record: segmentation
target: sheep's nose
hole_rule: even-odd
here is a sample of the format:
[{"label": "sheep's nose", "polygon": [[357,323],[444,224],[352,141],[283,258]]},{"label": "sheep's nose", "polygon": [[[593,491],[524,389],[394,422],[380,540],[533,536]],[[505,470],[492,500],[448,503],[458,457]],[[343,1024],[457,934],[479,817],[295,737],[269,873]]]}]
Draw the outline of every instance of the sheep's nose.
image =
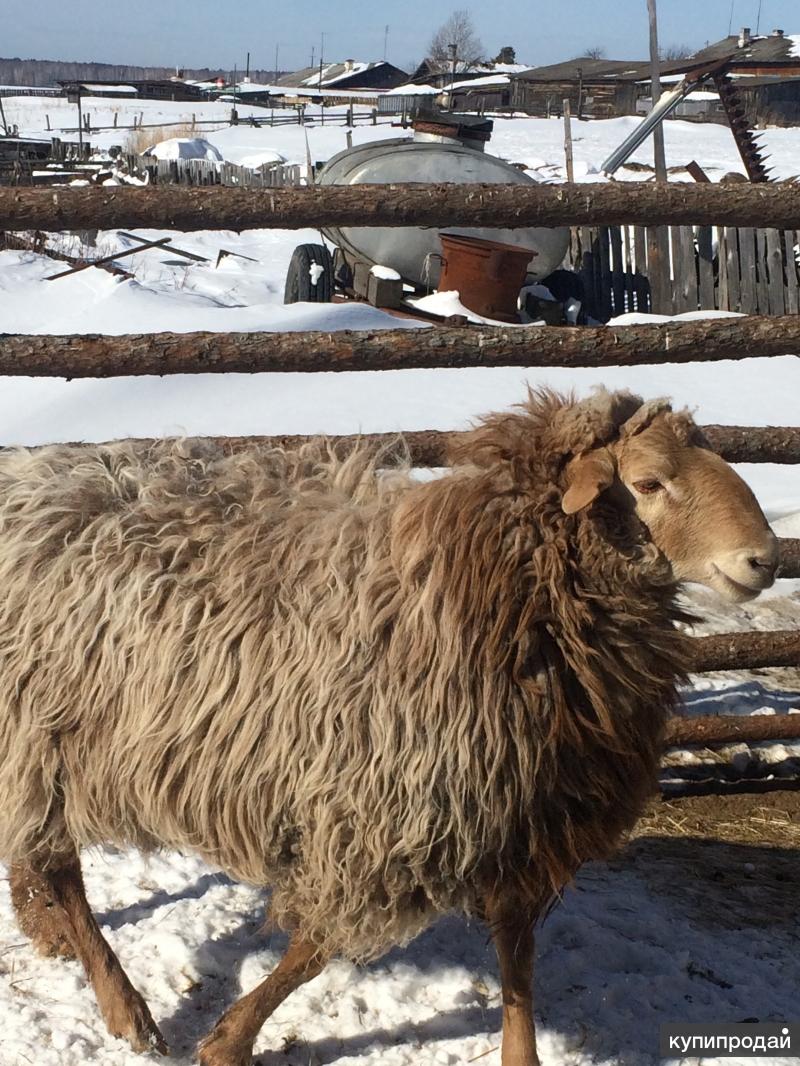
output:
[{"label": "sheep's nose", "polygon": [[780,560],[779,540],[770,530],[757,542],[748,547],[728,552],[719,560],[722,570],[731,578],[746,586],[760,590],[770,587],[774,583]]},{"label": "sheep's nose", "polygon": [[765,537],[763,542],[757,550],[750,549],[741,553],[746,559],[746,563],[754,577],[758,578],[760,582],[764,582],[766,587],[774,582],[780,562],[780,546],[778,538],[770,531]]},{"label": "sheep's nose", "polygon": [[779,559],[772,555],[761,554],[748,557],[748,562],[752,569],[757,572],[765,572],[773,579],[778,565]]}]

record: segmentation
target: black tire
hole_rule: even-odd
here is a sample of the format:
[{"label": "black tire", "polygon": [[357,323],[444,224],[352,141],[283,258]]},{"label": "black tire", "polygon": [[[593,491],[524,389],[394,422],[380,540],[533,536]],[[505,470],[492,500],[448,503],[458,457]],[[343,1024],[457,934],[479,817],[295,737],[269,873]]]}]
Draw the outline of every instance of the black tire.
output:
[{"label": "black tire", "polygon": [[[330,253],[324,245],[304,244],[297,247],[293,253],[287,273],[284,296],[284,304],[300,302],[328,302],[332,300],[334,288],[333,265]],[[316,284],[313,279],[312,274],[316,274]]]}]

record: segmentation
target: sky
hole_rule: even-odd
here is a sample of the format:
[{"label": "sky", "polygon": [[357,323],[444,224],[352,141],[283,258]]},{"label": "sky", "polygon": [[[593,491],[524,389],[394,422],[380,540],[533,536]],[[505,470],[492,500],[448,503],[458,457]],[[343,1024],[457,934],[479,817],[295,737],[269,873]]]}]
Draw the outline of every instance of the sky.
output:
[{"label": "sky", "polygon": [[[133,4],[103,0],[0,0],[0,56],[5,57],[56,59],[166,66],[242,68],[249,49],[252,68],[273,69],[277,44],[280,69],[293,70],[309,64],[313,46],[317,62],[323,33],[325,59],[375,60],[384,57],[385,27],[389,25],[387,59],[404,69],[424,57],[430,37],[456,7],[468,8],[490,59],[505,45],[515,46],[519,62],[537,65],[569,59],[591,47],[603,47],[608,58],[647,59],[648,45],[647,0],[496,0],[482,3],[458,0],[294,0],[287,4],[257,0],[138,0]],[[800,33],[800,3],[792,0],[658,0],[661,46],[684,44],[696,49],[748,24],[754,32],[760,17],[761,33],[780,27],[788,33]]]}]

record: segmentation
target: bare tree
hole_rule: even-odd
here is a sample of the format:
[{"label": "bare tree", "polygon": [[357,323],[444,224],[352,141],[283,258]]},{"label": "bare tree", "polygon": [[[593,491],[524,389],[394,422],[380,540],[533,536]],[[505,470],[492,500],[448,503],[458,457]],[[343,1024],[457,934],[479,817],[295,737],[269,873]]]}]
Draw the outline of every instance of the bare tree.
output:
[{"label": "bare tree", "polygon": [[672,44],[664,48],[660,49],[660,54],[662,61],[674,61],[688,58],[694,54],[694,49],[686,44],[682,43],[680,44]]},{"label": "bare tree", "polygon": [[446,71],[452,63],[452,45],[456,45],[456,57],[461,69],[472,67],[480,62],[484,53],[483,45],[476,33],[470,12],[464,8],[455,11],[438,29],[431,40],[429,47],[429,59],[434,66]]},{"label": "bare tree", "polygon": [[586,49],[578,56],[575,58],[588,58],[597,60],[606,58],[606,53],[604,48],[600,46],[595,46]]}]

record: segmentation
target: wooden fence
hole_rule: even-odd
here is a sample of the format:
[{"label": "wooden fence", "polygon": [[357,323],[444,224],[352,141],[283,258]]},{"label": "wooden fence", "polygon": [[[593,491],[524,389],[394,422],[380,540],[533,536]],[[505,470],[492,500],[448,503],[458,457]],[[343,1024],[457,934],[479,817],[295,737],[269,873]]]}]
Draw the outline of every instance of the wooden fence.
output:
[{"label": "wooden fence", "polygon": [[[627,312],[652,312],[671,315],[695,310],[717,310],[766,315],[797,314],[800,310],[800,232],[796,229],[672,226],[668,227],[621,226],[615,227],[580,227],[574,232],[570,253],[571,264],[583,280],[590,315],[602,322]],[[664,233],[665,251],[659,248],[659,228]]]},{"label": "wooden fence", "polygon": [[165,160],[149,156],[127,154],[123,157],[130,173],[147,177],[151,184],[179,184],[189,186],[210,186],[219,185],[228,187],[257,188],[277,188],[302,185],[304,168],[298,165],[286,164],[268,164],[255,168],[211,160],[193,159]]},{"label": "wooden fence", "polygon": [[[0,336],[0,373],[61,376],[183,372],[262,371],[290,368],[303,371],[384,369],[415,366],[559,365],[566,366],[605,366],[800,353],[800,315],[765,317],[586,330],[545,327],[522,329],[478,328],[336,334],[213,334],[63,337]],[[55,198],[44,190],[0,190],[0,228],[80,229],[87,225],[144,225],[204,229],[228,229],[232,213],[240,212],[235,228],[302,228],[316,210],[316,226],[354,218],[378,225],[464,224],[468,212],[473,225],[561,225],[594,221],[605,207],[621,225],[636,221],[643,202],[652,204],[657,223],[681,225],[694,213],[701,224],[752,225],[766,222],[785,231],[800,218],[800,187],[739,187],[733,209],[727,189],[705,185],[679,190],[626,187],[627,211],[614,186],[597,186],[597,201],[587,186],[542,187],[519,197],[519,187],[379,187],[254,190],[69,190]],[[730,634],[696,640],[695,667],[698,671],[800,665],[800,629],[783,632]],[[799,462],[800,428],[705,427],[715,447],[733,460]],[[698,720],[671,723],[670,741],[713,743],[746,735],[748,740],[797,737],[797,716],[770,716],[756,726]],[[445,462],[445,434],[407,434],[419,462]],[[783,540],[784,576],[800,576],[800,541]],[[286,438],[260,438],[260,444],[286,443]],[[411,199],[398,207],[398,193],[408,190]]]}]

